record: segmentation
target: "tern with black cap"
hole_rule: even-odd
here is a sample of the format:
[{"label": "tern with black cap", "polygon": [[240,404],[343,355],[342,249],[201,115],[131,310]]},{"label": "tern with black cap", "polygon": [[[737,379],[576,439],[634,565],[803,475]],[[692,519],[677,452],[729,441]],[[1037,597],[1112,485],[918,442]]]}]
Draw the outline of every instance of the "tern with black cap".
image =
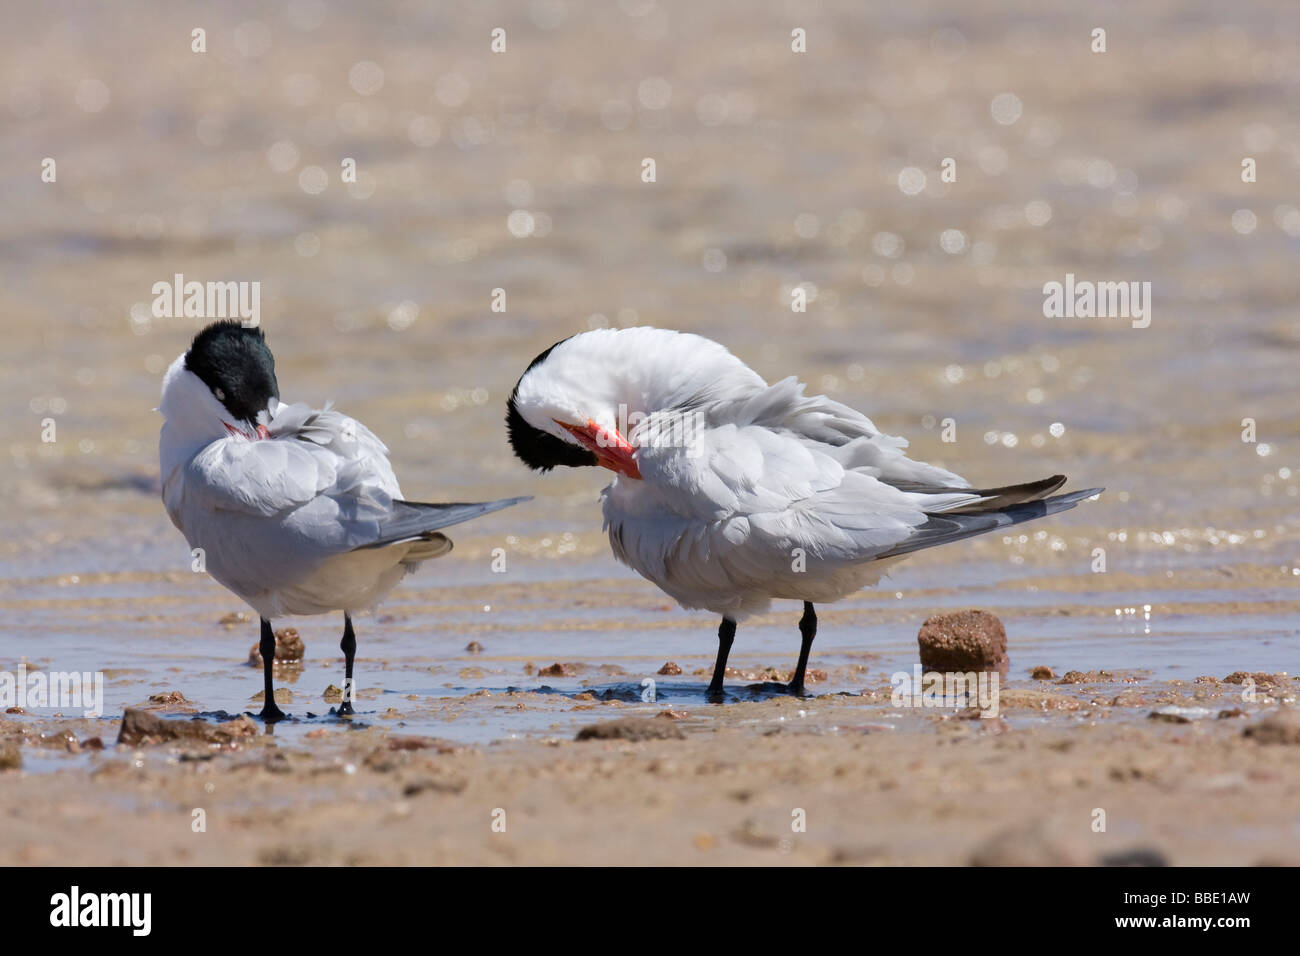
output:
[{"label": "tern with black cap", "polygon": [[450,551],[453,544],[439,530],[529,499],[523,497],[478,503],[430,504],[405,500],[388,459],[388,449],[366,426],[328,406],[322,409],[280,402],[274,359],[261,330],[225,320],[205,327],[165,373],[160,410],[164,418],[159,447],[163,499],[169,516],[193,548],[200,550],[207,573],[259,612],[265,700],[260,716],[269,723],[285,718],[273,694],[274,634],[270,622],[279,616],[344,612],[345,687],[339,715],[353,714],[354,614],[373,609],[409,571]]}]

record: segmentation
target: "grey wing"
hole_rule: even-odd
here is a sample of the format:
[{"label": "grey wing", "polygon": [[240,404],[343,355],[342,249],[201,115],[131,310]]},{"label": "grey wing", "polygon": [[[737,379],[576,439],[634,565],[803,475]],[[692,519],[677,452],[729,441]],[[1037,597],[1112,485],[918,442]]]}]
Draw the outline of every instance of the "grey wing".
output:
[{"label": "grey wing", "polygon": [[336,481],[337,474],[336,464],[330,457],[311,453],[309,449],[291,442],[269,440],[252,442],[232,438],[215,441],[198,453],[186,468],[185,491],[195,496],[210,508],[267,517],[304,506]]},{"label": "grey wing", "polygon": [[378,540],[359,546],[357,550],[382,547],[401,542],[431,538],[438,529],[447,527],[530,500],[531,495],[480,503],[454,503],[436,504],[393,500],[391,511],[378,522]]}]

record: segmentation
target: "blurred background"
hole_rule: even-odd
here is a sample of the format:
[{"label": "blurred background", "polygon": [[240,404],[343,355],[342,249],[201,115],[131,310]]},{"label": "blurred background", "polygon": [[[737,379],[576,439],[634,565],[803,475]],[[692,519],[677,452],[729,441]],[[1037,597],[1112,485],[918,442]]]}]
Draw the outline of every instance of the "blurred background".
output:
[{"label": "blurred background", "polygon": [[[632,629],[620,652],[663,660],[669,632],[708,666],[715,622],[680,611],[609,557],[596,501],[604,475],[578,470],[536,478],[511,457],[502,426],[505,398],[529,360],[556,340],[590,327],[653,324],[716,337],[771,381],[792,373],[912,441],[912,453],[993,485],[1062,472],[1107,494],[1049,522],[917,556],[877,590],[827,609],[818,649],[911,655],[917,625],[934,608],[978,604],[1008,616],[1008,632],[1052,661],[1145,667],[1170,676],[1284,666],[1294,651],[1298,600],[1297,257],[1300,253],[1300,6],[1275,2],[910,4],[602,2],[96,4],[6,2],[0,48],[0,495],[0,659],[16,662],[38,632],[55,665],[103,667],[196,656],[217,669],[244,649],[215,625],[238,601],[189,569],[189,549],[158,501],[156,406],[162,373],[204,320],[152,316],[154,282],[260,281],[261,315],[286,401],[334,402],[385,438],[408,497],[439,501],[533,493],[538,501],[456,531],[457,553],[402,586],[385,609],[387,652],[455,656],[469,635],[508,633],[512,653],[598,653],[578,635]],[[1044,318],[1042,286],[1066,277],[1152,283],[1150,328],[1119,318]],[[755,623],[736,649],[792,656],[793,605]],[[312,633],[337,641],[334,620],[303,624]],[[507,550],[510,572],[492,575],[490,552]],[[806,314],[790,311],[797,286],[809,296]],[[806,30],[807,53],[791,52],[794,28]],[[1092,52],[1094,28],[1106,30],[1106,53]],[[1257,182],[1242,182],[1245,157],[1256,160]],[[505,30],[506,52],[491,52],[493,29]],[[641,181],[644,158],[655,159],[656,182]],[[506,312],[492,312],[493,289],[505,289]]]}]

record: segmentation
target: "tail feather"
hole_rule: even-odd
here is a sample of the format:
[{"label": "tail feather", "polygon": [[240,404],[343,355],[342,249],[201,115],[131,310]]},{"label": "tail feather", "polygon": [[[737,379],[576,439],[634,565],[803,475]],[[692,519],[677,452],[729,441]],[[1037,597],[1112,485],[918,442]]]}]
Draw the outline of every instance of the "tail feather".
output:
[{"label": "tail feather", "polygon": [[1040,500],[1060,488],[1068,479],[1063,475],[1055,475],[1044,479],[1020,484],[986,489],[980,489],[933,485],[917,482],[900,481],[888,482],[898,489],[906,492],[924,494],[960,494],[977,495],[980,499],[945,511],[944,514],[971,514],[998,510],[1014,504]]},{"label": "tail feather", "polygon": [[928,520],[916,528],[914,534],[890,550],[877,556],[881,558],[893,557],[985,533],[1070,509],[1080,501],[1100,494],[1105,488],[1093,488],[1042,499],[1011,504],[998,509],[971,513],[964,509],[928,515]]},{"label": "tail feather", "polygon": [[379,537],[374,541],[361,546],[355,550],[383,547],[400,542],[419,540],[435,541],[443,536],[433,534],[439,529],[461,523],[472,519],[531,499],[531,495],[482,503],[455,503],[435,504],[395,500],[391,511],[380,524]]}]

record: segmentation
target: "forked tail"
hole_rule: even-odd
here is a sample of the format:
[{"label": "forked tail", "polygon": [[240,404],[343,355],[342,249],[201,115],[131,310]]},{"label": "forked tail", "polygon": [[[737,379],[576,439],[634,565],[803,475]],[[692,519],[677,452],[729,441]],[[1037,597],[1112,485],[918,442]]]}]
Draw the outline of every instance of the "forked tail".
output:
[{"label": "forked tail", "polygon": [[[1053,490],[1065,481],[1063,475],[1025,485],[971,492],[988,496],[987,500],[945,512],[927,514],[927,521],[916,528],[912,536],[877,557],[888,558],[948,543],[1071,509],[1080,501],[1101,494],[1105,488],[1093,488],[1025,502],[1022,497],[1033,488]],[[950,492],[958,489],[943,489]]]}]

